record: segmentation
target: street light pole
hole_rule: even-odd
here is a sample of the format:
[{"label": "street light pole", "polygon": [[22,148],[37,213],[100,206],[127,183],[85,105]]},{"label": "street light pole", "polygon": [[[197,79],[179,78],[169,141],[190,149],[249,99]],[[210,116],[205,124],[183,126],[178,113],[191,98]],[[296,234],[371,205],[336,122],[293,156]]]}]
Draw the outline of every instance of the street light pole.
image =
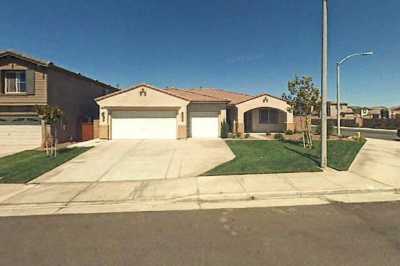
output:
[{"label": "street light pole", "polygon": [[360,56],[366,56],[373,55],[373,52],[365,52],[363,53],[358,53],[352,54],[343,58],[343,59],[337,62],[336,72],[337,86],[337,135],[340,136],[341,136],[341,106],[340,91],[341,89],[340,84],[341,78],[340,73],[341,75],[341,65],[348,60],[353,57]]},{"label": "street light pole", "polygon": [[321,87],[321,163],[320,165],[323,169],[327,167],[327,105],[328,83],[328,0],[323,0],[322,9],[322,18],[323,22],[322,29],[322,60]]},{"label": "street light pole", "polygon": [[337,84],[336,82],[337,88],[337,134],[340,138],[341,134],[341,114],[341,110],[340,87],[340,66],[342,66],[338,63],[337,62],[336,69],[336,74]]}]

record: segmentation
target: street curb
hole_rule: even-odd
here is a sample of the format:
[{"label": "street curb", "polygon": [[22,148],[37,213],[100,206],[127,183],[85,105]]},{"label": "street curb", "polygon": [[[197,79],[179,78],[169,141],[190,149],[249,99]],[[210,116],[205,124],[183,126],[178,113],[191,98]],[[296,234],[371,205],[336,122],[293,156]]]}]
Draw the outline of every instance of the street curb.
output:
[{"label": "street curb", "polygon": [[400,188],[387,188],[383,189],[350,189],[326,190],[303,192],[297,191],[281,193],[283,192],[255,192],[233,193],[213,194],[193,195],[185,197],[159,198],[116,200],[94,201],[53,202],[33,203],[21,203],[17,204],[9,203],[0,203],[0,213],[2,209],[20,208],[22,209],[40,207],[40,208],[47,207],[60,207],[67,208],[70,206],[83,206],[115,204],[149,204],[166,203],[170,204],[177,203],[192,203],[190,202],[205,203],[223,202],[234,201],[248,201],[259,200],[282,199],[311,198],[316,198],[324,196],[335,195],[367,194],[387,192],[400,193]]},{"label": "street curb", "polygon": [[169,199],[165,200],[171,200],[174,202],[183,202],[192,201],[196,199],[200,202],[215,202],[232,201],[255,200],[282,199],[308,198],[325,196],[334,195],[359,194],[378,193],[387,192],[400,193],[400,188],[385,188],[383,189],[351,189],[329,190],[314,191],[304,192],[297,191],[281,193],[277,192],[267,192],[269,193],[261,192],[233,193],[215,194],[205,194],[198,196],[194,197],[194,196],[179,198]]}]

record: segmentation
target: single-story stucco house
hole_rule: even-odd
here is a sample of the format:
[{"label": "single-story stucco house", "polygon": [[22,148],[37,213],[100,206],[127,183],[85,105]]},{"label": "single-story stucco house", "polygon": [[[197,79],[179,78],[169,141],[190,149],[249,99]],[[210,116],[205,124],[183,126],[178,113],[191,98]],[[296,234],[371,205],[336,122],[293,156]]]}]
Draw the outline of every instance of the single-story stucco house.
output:
[{"label": "single-story stucco house", "polygon": [[221,125],[225,120],[231,132],[237,133],[264,132],[282,132],[289,129],[294,130],[293,115],[288,109],[288,103],[280,98],[265,94],[254,96],[246,94],[211,88],[184,89],[170,88],[162,89],[146,84],[141,84],[136,86],[97,98],[96,101],[100,108],[99,123],[99,137],[105,139],[169,139],[200,138],[218,138],[221,134]]}]

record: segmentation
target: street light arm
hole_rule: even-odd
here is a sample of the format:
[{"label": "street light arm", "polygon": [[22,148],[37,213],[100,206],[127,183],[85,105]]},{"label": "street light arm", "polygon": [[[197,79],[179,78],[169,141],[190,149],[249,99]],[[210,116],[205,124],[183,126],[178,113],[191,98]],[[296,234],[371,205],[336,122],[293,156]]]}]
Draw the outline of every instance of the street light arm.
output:
[{"label": "street light arm", "polygon": [[366,52],[362,53],[356,53],[349,55],[345,57],[336,64],[340,65],[342,64],[351,58],[357,56],[362,56],[371,55],[374,53],[372,52]]}]

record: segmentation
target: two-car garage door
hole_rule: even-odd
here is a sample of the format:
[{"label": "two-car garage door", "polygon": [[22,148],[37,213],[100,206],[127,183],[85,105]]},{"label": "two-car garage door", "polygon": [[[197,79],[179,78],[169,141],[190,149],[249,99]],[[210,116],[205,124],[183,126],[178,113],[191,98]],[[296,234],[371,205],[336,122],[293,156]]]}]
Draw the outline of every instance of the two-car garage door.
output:
[{"label": "two-car garage door", "polygon": [[115,139],[176,139],[177,135],[177,123],[176,119],[177,113],[176,111],[114,111],[112,114],[112,138]]}]

